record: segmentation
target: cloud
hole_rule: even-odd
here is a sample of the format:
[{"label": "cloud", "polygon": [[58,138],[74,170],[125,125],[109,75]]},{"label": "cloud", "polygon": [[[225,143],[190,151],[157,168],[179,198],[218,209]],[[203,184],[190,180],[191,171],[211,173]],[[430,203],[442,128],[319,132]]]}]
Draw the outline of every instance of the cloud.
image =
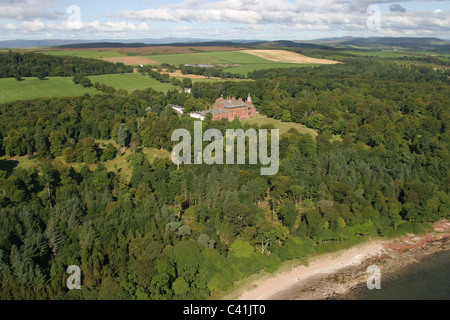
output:
[{"label": "cloud", "polygon": [[53,20],[57,19],[61,14],[54,10],[54,0],[0,0],[0,18],[12,19],[17,20],[29,20],[38,18],[43,19],[48,19]]},{"label": "cloud", "polygon": [[398,4],[392,4],[389,8],[390,11],[393,12],[406,12],[406,8],[405,8]]},{"label": "cloud", "polygon": [[102,23],[97,20],[85,23],[73,24],[68,21],[63,21],[59,23],[46,23],[38,19],[31,21],[25,21],[19,24],[14,24],[10,23],[0,27],[0,30],[8,31],[12,32],[29,33],[46,32],[50,33],[55,32],[68,32],[74,33],[78,32],[99,33],[117,33],[140,32],[145,32],[153,30],[145,23],[137,24],[127,23],[123,21],[119,22],[109,22]]},{"label": "cloud", "polygon": [[[263,23],[278,23],[283,21],[293,23],[293,19],[300,13],[301,7],[298,5],[285,0],[278,1],[268,0],[236,0],[211,2],[197,1],[186,1],[176,6],[166,6],[155,9],[139,10],[130,10],[119,12],[118,17],[125,19],[148,21],[171,22],[194,22],[199,23],[220,22],[246,24]],[[310,1],[301,1],[305,8],[311,7]],[[196,5],[191,6],[194,2]]]},{"label": "cloud", "polygon": [[[225,0],[210,2],[199,0],[188,0],[177,5],[163,6],[155,9],[139,10],[131,10],[119,12],[117,16],[123,19],[142,21],[179,23],[195,23],[204,24],[217,22],[232,25],[245,25],[249,26],[262,25],[274,25],[278,28],[303,31],[308,30],[324,31],[329,30],[356,31],[365,32],[367,21],[370,15],[367,10],[370,5],[377,5],[383,3],[392,3],[392,0],[318,0],[314,1],[300,0],[293,2],[286,0]],[[449,19],[448,12],[444,14],[440,11],[431,12],[415,11],[406,14],[406,9],[398,4],[390,4],[389,12],[382,14],[381,28],[388,28],[390,32],[403,32],[408,28],[413,28],[416,32],[428,34],[429,31],[439,28],[442,33],[446,32]]]},{"label": "cloud", "polygon": [[[409,0],[213,0],[186,0],[178,3],[162,4],[145,10],[129,10],[91,15],[91,21],[69,23],[68,13],[56,11],[53,0],[0,0],[0,18],[15,19],[17,23],[0,24],[0,31],[8,32],[8,36],[15,34],[22,34],[50,33],[55,36],[71,36],[99,37],[105,35],[116,35],[135,38],[140,35],[157,37],[176,36],[204,37],[209,36],[224,39],[250,38],[255,39],[300,39],[313,34],[320,34],[324,37],[348,35],[361,36],[427,36],[431,35],[447,38],[450,33],[450,12],[444,2],[440,10],[413,10],[405,4]],[[373,13],[367,11],[368,7],[374,5],[388,10],[381,10],[380,29],[375,31],[367,29],[367,23]]]}]

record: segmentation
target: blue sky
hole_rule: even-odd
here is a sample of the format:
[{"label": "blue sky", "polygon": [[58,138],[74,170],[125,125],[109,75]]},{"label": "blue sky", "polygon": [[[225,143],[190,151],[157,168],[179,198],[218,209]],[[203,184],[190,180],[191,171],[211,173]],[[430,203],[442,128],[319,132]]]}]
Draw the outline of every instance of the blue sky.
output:
[{"label": "blue sky", "polygon": [[330,0],[173,0],[166,1],[152,0],[103,1],[94,0],[0,0],[0,40],[24,39],[130,39],[176,37],[228,40],[232,39],[291,40],[305,40],[321,38],[345,36],[423,36],[450,39],[450,1]]}]

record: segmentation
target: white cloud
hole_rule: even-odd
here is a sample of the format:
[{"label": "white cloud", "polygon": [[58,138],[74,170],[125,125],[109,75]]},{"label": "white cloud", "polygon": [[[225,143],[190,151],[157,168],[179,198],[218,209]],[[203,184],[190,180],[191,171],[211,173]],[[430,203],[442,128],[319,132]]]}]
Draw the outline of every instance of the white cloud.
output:
[{"label": "white cloud", "polygon": [[77,33],[83,32],[94,33],[117,33],[140,32],[145,32],[153,30],[145,23],[135,24],[131,23],[127,23],[123,21],[119,22],[109,22],[102,23],[97,20],[85,23],[79,23],[74,29],[74,25],[69,23],[68,21],[63,21],[59,23],[46,23],[39,20],[27,21],[17,24],[10,23],[4,26],[0,26],[0,30],[30,34],[40,32],[50,33],[57,32]]},{"label": "white cloud", "polygon": [[[0,31],[18,34],[50,33],[54,36],[88,36],[119,35],[130,38],[135,38],[140,35],[148,37],[181,36],[201,37],[216,36],[221,39],[244,38],[298,39],[310,34],[348,35],[363,36],[373,35],[384,36],[428,36],[447,37],[450,32],[450,12],[444,4],[439,10],[413,10],[406,4],[408,0],[270,0],[185,0],[180,3],[167,5],[144,10],[128,10],[106,14],[98,13],[98,18],[93,15],[92,21],[85,21],[74,24],[67,21],[67,13],[56,11],[53,0],[0,0],[0,18],[20,20],[15,23],[0,25]],[[375,34],[366,27],[368,19],[371,14],[367,12],[368,5],[383,5],[385,9],[382,13],[380,28]],[[104,22],[105,17],[111,21]]]},{"label": "white cloud", "polygon": [[158,22],[171,22],[178,23],[182,22],[203,24],[210,23],[224,23],[233,26],[237,24],[244,25],[269,25],[286,30],[315,31],[337,30],[348,32],[370,33],[366,26],[370,14],[366,12],[369,5],[391,4],[390,11],[382,13],[380,33],[386,29],[390,34],[395,33],[399,35],[406,34],[406,30],[415,36],[428,35],[433,31],[439,31],[442,35],[449,32],[449,11],[436,10],[432,12],[418,10],[409,12],[402,6],[397,3],[409,2],[405,0],[395,1],[391,0],[300,0],[293,2],[286,0],[225,0],[210,2],[199,0],[189,0],[177,5],[163,6],[155,9],[141,10],[131,10],[119,12],[117,16],[123,19]]},{"label": "white cloud", "polygon": [[54,0],[0,0],[0,18],[3,18],[19,20],[29,20],[38,18],[43,19],[56,19],[61,15],[57,11],[53,10],[54,6]]}]

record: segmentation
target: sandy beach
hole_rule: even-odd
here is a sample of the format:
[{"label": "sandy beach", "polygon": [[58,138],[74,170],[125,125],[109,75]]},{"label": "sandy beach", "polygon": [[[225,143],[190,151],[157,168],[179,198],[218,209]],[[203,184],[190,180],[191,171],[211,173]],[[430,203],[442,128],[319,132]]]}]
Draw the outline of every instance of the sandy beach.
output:
[{"label": "sandy beach", "polygon": [[275,275],[258,280],[251,284],[248,289],[239,295],[239,300],[316,300],[332,298],[339,296],[366,282],[370,275],[367,271],[367,267],[374,265],[379,266],[383,275],[391,273],[411,263],[417,262],[421,257],[440,251],[450,249],[450,221],[442,221],[434,224],[434,231],[421,236],[409,235],[400,239],[387,241],[373,241],[331,254],[322,255],[309,260],[308,265],[295,266],[290,271],[278,272]]}]

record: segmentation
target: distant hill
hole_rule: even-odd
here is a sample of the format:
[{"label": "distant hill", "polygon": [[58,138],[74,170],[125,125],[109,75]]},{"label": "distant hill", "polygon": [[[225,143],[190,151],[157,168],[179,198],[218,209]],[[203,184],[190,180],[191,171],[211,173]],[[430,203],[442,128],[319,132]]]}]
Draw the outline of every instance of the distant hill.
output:
[{"label": "distant hill", "polygon": [[421,51],[445,51],[450,50],[450,41],[440,39],[431,37],[427,38],[401,37],[381,37],[359,38],[347,37],[345,38],[334,38],[317,40],[317,43],[338,45],[341,46],[350,46],[363,47],[377,49],[391,49],[400,48]]},{"label": "distant hill", "polygon": [[130,43],[108,42],[98,42],[78,44],[71,44],[58,46],[57,48],[64,49],[78,49],[101,48],[132,48],[151,47],[155,47],[163,45],[171,46],[176,47],[183,47],[190,46],[188,47],[203,46],[238,46],[243,43],[219,41],[212,41],[210,42],[188,42],[166,43]]},{"label": "distant hill", "polygon": [[296,41],[284,40],[272,41],[250,40],[236,40],[224,41],[203,39],[179,38],[146,39],[124,40],[38,40],[22,40],[0,41],[0,48],[15,48],[48,47],[78,49],[101,48],[134,48],[158,46],[164,45],[177,47],[192,46],[236,46],[263,47],[267,48],[274,47],[327,50],[339,50],[350,47],[359,47],[370,48],[378,50],[387,49],[400,49],[420,51],[427,51],[446,52],[450,51],[450,41],[434,38],[392,37],[373,37],[365,38],[343,37],[341,38],[332,38],[304,41]]},{"label": "distant hill", "polygon": [[12,40],[0,41],[0,48],[23,48],[46,47],[52,47],[76,45],[85,46],[93,44],[106,43],[119,43],[128,45],[133,44],[139,44],[141,43],[147,46],[150,44],[169,44],[177,42],[183,43],[190,42],[204,42],[212,40],[200,39],[192,39],[188,38],[184,39],[172,38],[162,38],[160,39],[141,39],[119,40],[108,39],[94,40],[83,40],[79,39],[75,40],[52,39],[46,40],[23,40],[25,39]]},{"label": "distant hill", "polygon": [[334,50],[338,50],[332,47],[320,44],[314,44],[280,40],[282,41],[275,41],[271,42],[265,41],[219,41],[197,42],[182,42],[166,44],[130,43],[106,42],[101,42],[77,44],[73,44],[58,46],[61,49],[78,49],[101,48],[130,48],[153,47],[164,45],[167,45],[175,47],[194,47],[199,46],[206,47],[211,46],[234,47],[240,47],[244,46],[246,47],[269,48],[273,47],[278,48],[282,47],[287,48],[311,49]]}]

